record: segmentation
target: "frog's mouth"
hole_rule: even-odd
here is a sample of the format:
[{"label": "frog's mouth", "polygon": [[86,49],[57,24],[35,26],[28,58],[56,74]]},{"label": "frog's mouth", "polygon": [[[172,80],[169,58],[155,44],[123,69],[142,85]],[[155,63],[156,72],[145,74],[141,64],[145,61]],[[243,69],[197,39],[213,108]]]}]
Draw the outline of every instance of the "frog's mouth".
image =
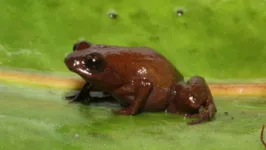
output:
[{"label": "frog's mouth", "polygon": [[92,74],[89,69],[86,68],[86,69],[79,67],[80,68],[76,68],[74,72],[79,74],[81,77],[85,78],[85,75],[87,77],[92,75]]},{"label": "frog's mouth", "polygon": [[80,66],[70,67],[69,66],[69,70],[72,72],[76,73],[81,76],[81,77],[85,79],[85,78],[89,78],[87,77],[92,75],[91,71],[87,68],[86,67],[85,65],[78,65]]},{"label": "frog's mouth", "polygon": [[86,76],[91,75],[90,69],[87,67],[86,66],[85,61],[83,59],[77,60],[79,59],[74,59],[71,57],[71,53],[67,58],[66,56],[64,63],[65,61],[65,64],[70,71],[78,74],[82,76]]}]

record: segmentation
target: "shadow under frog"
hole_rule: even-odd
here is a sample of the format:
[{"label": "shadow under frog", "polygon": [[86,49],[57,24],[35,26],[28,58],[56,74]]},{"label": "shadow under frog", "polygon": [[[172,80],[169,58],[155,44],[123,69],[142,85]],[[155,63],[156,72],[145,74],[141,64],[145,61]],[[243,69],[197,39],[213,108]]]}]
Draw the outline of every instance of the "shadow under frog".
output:
[{"label": "shadow under frog", "polygon": [[169,113],[175,113],[184,115],[186,117],[198,119],[188,123],[190,125],[209,121],[214,117],[217,111],[211,92],[204,78],[197,76],[192,77],[186,82],[185,82],[182,74],[163,56],[152,49],[145,47],[126,47],[97,44],[92,44],[86,41],[77,42],[73,47],[73,52],[65,58],[65,64],[69,70],[81,76],[86,82],[86,83],[78,94],[66,97],[70,103],[75,102],[85,102],[88,104],[92,101],[98,101],[89,94],[92,91],[100,91],[108,95],[104,98],[108,97],[118,102],[122,105],[122,109],[112,110],[113,113],[123,115],[135,115],[143,111],[150,112],[154,112],[165,111]]}]

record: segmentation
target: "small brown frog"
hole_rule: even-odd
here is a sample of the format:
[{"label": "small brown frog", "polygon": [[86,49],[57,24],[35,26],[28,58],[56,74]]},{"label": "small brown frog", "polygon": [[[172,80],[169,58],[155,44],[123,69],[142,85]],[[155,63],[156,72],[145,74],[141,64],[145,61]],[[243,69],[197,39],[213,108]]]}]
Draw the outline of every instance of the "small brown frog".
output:
[{"label": "small brown frog", "polygon": [[[181,113],[188,117],[195,117],[199,119],[188,124],[195,124],[208,121],[213,118],[217,110],[212,97],[211,93],[207,84],[203,78],[198,76],[193,77],[185,83],[183,76],[166,58],[157,52],[150,48],[144,47],[126,47],[97,44],[92,44],[86,41],[77,42],[73,47],[73,52],[65,58],[65,64],[71,71],[80,75],[86,82],[80,93],[71,99],[69,98],[71,102],[76,101],[82,101],[86,96],[90,97],[88,93],[92,90],[98,90],[107,93],[124,106],[118,110],[113,110],[114,113],[124,115],[135,115],[143,111],[155,112],[160,111],[166,111],[170,113]],[[91,98],[88,98],[88,104]]]}]

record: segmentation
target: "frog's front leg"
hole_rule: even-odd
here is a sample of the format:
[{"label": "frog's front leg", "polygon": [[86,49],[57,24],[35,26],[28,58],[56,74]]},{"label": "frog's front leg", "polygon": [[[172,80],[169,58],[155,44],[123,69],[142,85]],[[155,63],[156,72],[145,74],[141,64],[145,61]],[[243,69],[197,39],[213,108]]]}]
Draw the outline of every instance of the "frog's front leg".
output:
[{"label": "frog's front leg", "polygon": [[92,84],[87,82],[86,82],[78,94],[73,95],[69,96],[66,96],[63,98],[69,100],[69,103],[77,102],[81,102],[87,104],[91,101],[92,97],[90,96],[90,92],[92,89]]},{"label": "frog's front leg", "polygon": [[136,115],[144,106],[148,97],[150,94],[153,88],[153,83],[146,79],[135,79],[137,80],[133,80],[130,84],[123,86],[114,92],[119,96],[123,98],[122,99],[128,94],[132,94],[134,95],[134,99],[133,101],[127,100],[125,101],[130,101],[129,104],[131,104],[127,107],[123,108],[119,110],[114,110],[112,111],[116,114],[127,115]]}]

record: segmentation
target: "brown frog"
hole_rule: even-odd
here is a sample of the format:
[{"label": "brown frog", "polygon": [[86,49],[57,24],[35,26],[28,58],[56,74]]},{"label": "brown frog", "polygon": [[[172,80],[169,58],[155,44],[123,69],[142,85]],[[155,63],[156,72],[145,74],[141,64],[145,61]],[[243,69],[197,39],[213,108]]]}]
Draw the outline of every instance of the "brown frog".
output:
[{"label": "brown frog", "polygon": [[185,82],[182,74],[162,55],[150,48],[144,47],[126,47],[98,44],[92,44],[86,41],[77,42],[73,47],[73,52],[65,58],[65,63],[68,68],[82,77],[86,82],[80,93],[70,99],[70,102],[77,101],[81,101],[87,97],[88,97],[88,104],[90,100],[89,92],[92,90],[98,90],[107,93],[123,105],[122,109],[112,111],[115,113],[125,115],[135,115],[143,111],[155,112],[156,111],[166,111],[170,113],[179,113],[183,114],[187,117],[195,117],[199,119],[188,124],[195,124],[208,121],[213,118],[217,110],[213,100],[212,95],[207,84],[203,78],[198,76],[194,76]]}]

